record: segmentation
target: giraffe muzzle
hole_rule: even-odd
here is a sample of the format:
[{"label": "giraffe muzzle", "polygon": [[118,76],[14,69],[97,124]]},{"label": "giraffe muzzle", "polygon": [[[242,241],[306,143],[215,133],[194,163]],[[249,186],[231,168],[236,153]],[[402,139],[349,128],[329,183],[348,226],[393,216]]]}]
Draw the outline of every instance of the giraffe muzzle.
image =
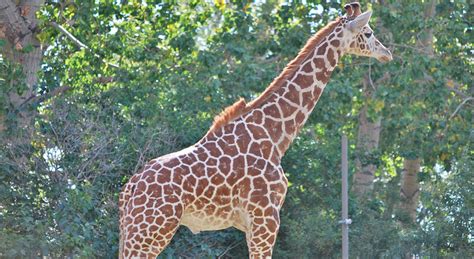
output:
[{"label": "giraffe muzzle", "polygon": [[389,50],[385,48],[380,51],[382,52],[381,55],[376,59],[379,61],[383,63],[385,63],[393,60],[392,54],[391,54],[390,50]]}]

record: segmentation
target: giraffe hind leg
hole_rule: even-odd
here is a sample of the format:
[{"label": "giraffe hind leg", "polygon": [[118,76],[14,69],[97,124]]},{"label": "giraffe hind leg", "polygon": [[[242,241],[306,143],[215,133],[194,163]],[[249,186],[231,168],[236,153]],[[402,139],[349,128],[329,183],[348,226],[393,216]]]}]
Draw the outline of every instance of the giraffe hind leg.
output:
[{"label": "giraffe hind leg", "polygon": [[138,177],[134,176],[130,180],[123,188],[119,196],[119,224],[120,228],[119,239],[119,259],[123,259],[124,247],[124,237],[125,221],[126,209],[129,203],[131,197],[134,191]]},{"label": "giraffe hind leg", "polygon": [[183,211],[183,207],[177,198],[168,196],[168,198],[154,198],[150,197],[148,202],[142,206],[131,206],[135,197],[131,198],[128,212],[124,219],[124,236],[123,246],[124,246],[122,258],[154,258],[162,252],[170,242],[175,233],[178,229]]}]

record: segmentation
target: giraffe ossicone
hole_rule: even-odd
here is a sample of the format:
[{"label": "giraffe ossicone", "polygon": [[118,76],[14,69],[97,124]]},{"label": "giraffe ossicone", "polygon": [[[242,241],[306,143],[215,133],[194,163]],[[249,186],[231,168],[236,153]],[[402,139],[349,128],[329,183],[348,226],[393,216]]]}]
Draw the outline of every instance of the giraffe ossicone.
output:
[{"label": "giraffe ossicone", "polygon": [[242,99],[227,109],[215,120],[214,124],[204,137],[191,147],[152,160],[138,173],[133,175],[120,194],[119,202],[120,216],[120,258],[155,257],[167,246],[180,225],[187,226],[193,233],[234,227],[245,232],[250,258],[270,258],[280,225],[279,213],[284,201],[287,189],[287,181],[280,163],[282,157],[312,111],[340,58],[346,53],[377,58],[380,62],[392,60],[391,52],[377,40],[368,24],[372,12],[361,13],[359,3],[351,3],[345,7],[348,15],[336,19],[310,38],[298,55],[258,98],[247,104]]}]

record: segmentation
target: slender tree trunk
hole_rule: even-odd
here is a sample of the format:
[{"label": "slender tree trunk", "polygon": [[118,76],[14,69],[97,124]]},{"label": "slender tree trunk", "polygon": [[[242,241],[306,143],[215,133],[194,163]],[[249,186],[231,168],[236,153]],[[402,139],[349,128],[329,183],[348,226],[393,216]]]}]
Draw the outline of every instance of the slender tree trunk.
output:
[{"label": "slender tree trunk", "polygon": [[419,199],[420,187],[417,177],[421,167],[421,162],[420,158],[412,159],[405,158],[403,164],[403,168],[401,180],[400,195],[401,199],[400,210],[404,212],[408,217],[409,215],[410,222],[414,223],[416,220],[416,211],[418,204]]},{"label": "slender tree trunk", "polygon": [[[403,171],[401,180],[400,195],[400,203],[399,207],[403,215],[408,215],[411,223],[416,223],[416,211],[419,201],[420,186],[418,181],[417,174],[421,168],[421,160],[418,158],[414,159],[410,158],[404,158],[403,167]],[[432,27],[428,27],[421,32],[419,40],[417,41],[417,45],[428,57],[432,57],[434,55],[433,40],[433,31]],[[424,16],[425,20],[431,19],[435,16],[436,6],[436,1],[432,0],[426,3],[425,2]]]},{"label": "slender tree trunk", "polygon": [[[385,73],[384,76],[373,82],[370,76],[370,72],[367,72],[364,77],[363,85],[363,89],[366,100],[363,107],[360,112],[358,122],[359,126],[356,146],[357,154],[355,162],[356,167],[351,190],[359,199],[370,195],[373,189],[373,184],[377,167],[379,142],[381,130],[382,117],[378,116],[375,118],[369,118],[368,112],[369,104],[378,85],[390,78],[390,73]],[[391,39],[390,32],[385,29],[380,18],[377,22],[377,26],[378,30],[384,32],[387,36],[387,38]],[[381,5],[387,5],[384,1],[379,0]]]},{"label": "slender tree trunk", "polygon": [[[417,42],[418,47],[422,48],[422,49],[428,56],[433,57],[434,53],[433,42],[433,29],[430,25],[430,27],[425,28],[420,35]],[[426,3],[425,4],[424,15],[424,19],[427,20],[433,19],[436,13],[436,1],[432,0]]]},{"label": "slender tree trunk", "polygon": [[355,173],[353,179],[352,191],[360,198],[364,197],[370,194],[373,189],[373,184],[375,172],[377,168],[376,162],[374,160],[377,156],[381,127],[381,117],[378,117],[372,120],[369,117],[367,112],[368,108],[368,103],[371,98],[374,89],[370,86],[369,75],[365,75],[363,83],[364,91],[367,100],[360,112],[359,117],[359,126],[357,140],[357,155],[355,163],[356,167]]}]

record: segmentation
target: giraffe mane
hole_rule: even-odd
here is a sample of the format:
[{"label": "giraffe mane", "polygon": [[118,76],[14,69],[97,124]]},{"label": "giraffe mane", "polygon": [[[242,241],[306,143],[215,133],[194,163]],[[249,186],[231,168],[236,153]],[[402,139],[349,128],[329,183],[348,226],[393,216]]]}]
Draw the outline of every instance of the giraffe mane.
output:
[{"label": "giraffe mane", "polygon": [[275,78],[259,97],[247,104],[242,97],[238,101],[224,109],[219,115],[214,118],[214,122],[209,131],[209,132],[213,132],[237,118],[253,109],[258,107],[272,95],[277,90],[284,84],[287,79],[293,75],[301,64],[307,57],[325,37],[331,33],[340,22],[341,18],[339,17],[318,31],[315,35],[310,38],[302,49],[301,49],[296,58],[291,61],[280,74],[279,76]]},{"label": "giraffe mane", "polygon": [[246,108],[247,104],[243,98],[240,98],[238,101],[224,109],[219,115],[214,118],[214,120],[213,124],[208,132],[212,132],[233,120],[237,117],[242,114],[242,111]]}]

